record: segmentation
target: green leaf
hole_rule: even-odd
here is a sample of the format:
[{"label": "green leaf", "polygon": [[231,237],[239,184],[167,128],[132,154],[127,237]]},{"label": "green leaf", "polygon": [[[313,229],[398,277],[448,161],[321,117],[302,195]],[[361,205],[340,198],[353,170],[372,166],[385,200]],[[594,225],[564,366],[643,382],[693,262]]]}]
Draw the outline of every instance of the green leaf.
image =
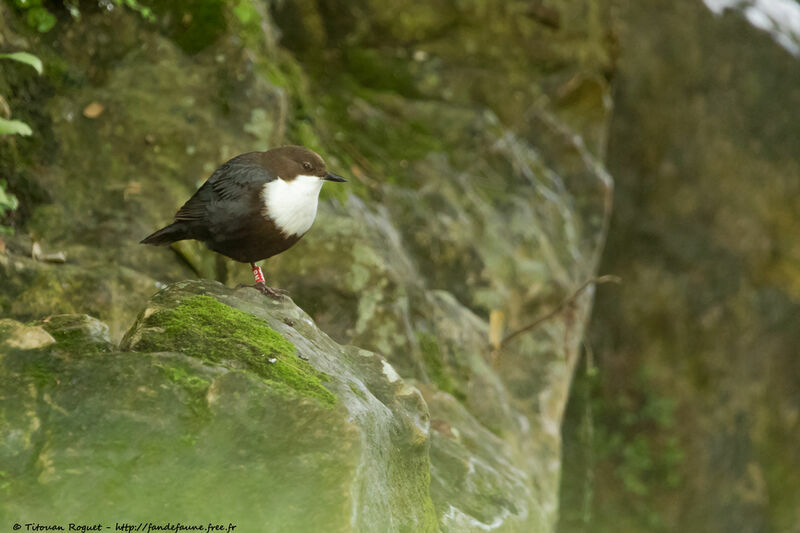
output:
[{"label": "green leaf", "polygon": [[0,58],[10,59],[18,62],[26,64],[32,67],[41,75],[43,72],[43,65],[41,60],[35,55],[25,52],[13,52],[15,53],[0,54]]},{"label": "green leaf", "polygon": [[39,33],[44,33],[52,29],[56,22],[55,16],[46,9],[42,7],[33,7],[27,11],[27,22],[30,27],[35,28]]},{"label": "green leaf", "polygon": [[16,120],[8,120],[0,118],[0,135],[13,134],[18,134],[24,136],[28,136],[32,135],[33,131],[26,123]]}]

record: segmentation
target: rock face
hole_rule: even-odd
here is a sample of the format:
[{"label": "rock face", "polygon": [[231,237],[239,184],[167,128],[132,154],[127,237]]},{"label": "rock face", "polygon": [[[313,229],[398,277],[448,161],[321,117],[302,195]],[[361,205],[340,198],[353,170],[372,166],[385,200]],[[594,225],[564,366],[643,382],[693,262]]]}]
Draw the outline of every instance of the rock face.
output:
[{"label": "rock face", "polygon": [[229,290],[214,282],[186,282],[171,286],[154,296],[118,349],[97,350],[99,323],[65,315],[35,328],[3,322],[2,391],[2,451],[0,469],[5,477],[2,515],[9,520],[30,517],[57,522],[69,516],[112,522],[122,519],[200,523],[228,519],[246,530],[285,531],[436,531],[437,522],[429,492],[429,413],[420,391],[404,382],[387,362],[372,352],[336,344],[288,299],[276,304],[250,289]]},{"label": "rock face", "polygon": [[[552,493],[536,492],[543,482],[534,478],[534,467],[553,452],[539,449],[529,458],[531,427],[513,407],[510,396],[491,368],[477,359],[461,361],[465,372],[476,372],[471,384],[486,392],[486,406],[468,409],[453,395],[432,384],[416,387],[402,379],[390,363],[373,352],[333,342],[289,299],[276,302],[249,288],[230,290],[216,282],[175,282],[152,297],[117,349],[109,340],[107,325],[84,315],[57,315],[31,327],[9,319],[0,322],[0,443],[0,467],[4,496],[0,509],[4,519],[59,522],[70,516],[113,523],[121,518],[138,521],[200,523],[228,520],[246,529],[276,531],[477,531],[489,527],[509,531],[547,531]],[[427,363],[436,361],[443,381],[447,366],[434,342]],[[481,323],[473,316],[452,317],[472,324],[480,335]]]},{"label": "rock face", "polygon": [[[175,282],[152,297],[117,349],[109,340],[107,325],[84,315],[56,315],[34,326],[6,319],[0,323],[0,432],[0,467],[4,483],[0,514],[8,520],[62,521],[69,516],[113,523],[122,517],[138,521],[200,523],[229,520],[246,529],[304,531],[479,531],[488,527],[508,531],[547,531],[553,487],[534,477],[536,467],[553,451],[532,446],[543,439],[515,409],[510,396],[492,369],[477,356],[461,360],[462,372],[476,373],[469,385],[485,392],[485,406],[468,409],[462,402],[467,390],[442,391],[436,384],[412,384],[402,379],[390,363],[373,352],[333,342],[289,299],[276,302],[249,288],[230,290],[215,281]],[[429,339],[427,363],[438,368],[446,390],[456,386],[434,341]],[[483,339],[482,323],[474,316],[452,317],[476,328],[476,335]]]},{"label": "rock face", "polygon": [[[42,56],[48,69],[41,79],[13,65],[1,64],[0,93],[37,135],[0,144],[0,171],[21,203],[0,259],[0,312],[20,322],[39,321],[55,344],[5,356],[15,383],[9,396],[20,437],[13,451],[27,458],[10,472],[17,496],[5,509],[17,513],[39,502],[67,511],[88,511],[93,477],[104,480],[110,508],[125,510],[180,499],[186,504],[231,483],[230,494],[208,502],[208,510],[227,510],[254,523],[318,527],[322,518],[301,501],[311,499],[326,517],[324,530],[550,531],[557,517],[561,420],[593,291],[495,355],[489,347],[488,315],[505,315],[506,333],[534,321],[594,275],[610,213],[611,180],[601,165],[608,111],[606,15],[592,3],[558,2],[554,10],[507,3],[413,1],[405,11],[386,1],[274,3],[217,0],[156,3],[154,23],[129,10],[84,8],[79,21],[66,15],[45,39],[31,32],[18,10],[0,3],[0,31],[4,41]],[[193,276],[230,284],[248,281],[249,270],[186,242],[172,250],[143,248],[136,242],[165,221],[217,165],[236,154],[286,143],[304,144],[322,153],[332,169],[351,179],[345,187],[323,191],[317,223],[296,247],[264,264],[269,283],[288,289],[304,314],[292,306],[263,308],[248,291],[229,292],[216,285],[173,285]],[[46,252],[65,251],[68,263],[53,265],[30,257],[35,242]],[[26,353],[42,371],[27,378]],[[80,384],[75,390],[47,380],[57,371],[59,381]],[[101,325],[73,314],[86,313],[108,325],[108,336]],[[301,318],[310,317],[338,346]],[[140,310],[146,311],[116,349]],[[148,303],[147,296],[166,285],[168,289]],[[129,472],[130,487],[113,475]],[[86,347],[69,340],[84,334]]]}]

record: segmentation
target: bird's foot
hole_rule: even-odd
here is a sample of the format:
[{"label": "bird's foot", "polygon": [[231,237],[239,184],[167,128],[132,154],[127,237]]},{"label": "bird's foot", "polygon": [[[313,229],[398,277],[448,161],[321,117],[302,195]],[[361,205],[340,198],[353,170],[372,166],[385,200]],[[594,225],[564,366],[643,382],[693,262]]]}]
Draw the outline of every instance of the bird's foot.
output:
[{"label": "bird's foot", "polygon": [[279,300],[289,293],[282,289],[270,287],[263,282],[258,282],[253,285],[249,285],[241,284],[236,287],[241,288],[245,287],[249,288],[253,288],[257,290],[263,294],[273,299]]}]

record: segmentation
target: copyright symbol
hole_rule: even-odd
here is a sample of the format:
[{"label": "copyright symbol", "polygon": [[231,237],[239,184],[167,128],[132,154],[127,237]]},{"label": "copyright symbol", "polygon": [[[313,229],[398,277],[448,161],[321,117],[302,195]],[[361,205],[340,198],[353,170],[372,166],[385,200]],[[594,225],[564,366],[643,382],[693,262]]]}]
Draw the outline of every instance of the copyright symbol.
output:
[{"label": "copyright symbol", "polygon": [[13,530],[16,531],[20,529],[21,529],[22,526],[18,523],[15,523],[13,526]]}]

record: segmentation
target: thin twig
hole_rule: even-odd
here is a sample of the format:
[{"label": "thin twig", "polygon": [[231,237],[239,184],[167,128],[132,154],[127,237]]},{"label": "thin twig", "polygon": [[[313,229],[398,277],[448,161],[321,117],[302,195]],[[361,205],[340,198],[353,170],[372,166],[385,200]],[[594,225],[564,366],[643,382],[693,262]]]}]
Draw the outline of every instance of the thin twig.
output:
[{"label": "thin twig", "polygon": [[569,296],[556,306],[553,310],[538,318],[533,322],[518,330],[506,336],[500,343],[498,348],[501,349],[509,342],[518,336],[535,328],[546,321],[560,313],[564,308],[573,303],[584,290],[591,285],[607,283],[621,283],[621,279],[613,275],[605,275],[603,276],[595,277],[588,280],[583,284]]}]

